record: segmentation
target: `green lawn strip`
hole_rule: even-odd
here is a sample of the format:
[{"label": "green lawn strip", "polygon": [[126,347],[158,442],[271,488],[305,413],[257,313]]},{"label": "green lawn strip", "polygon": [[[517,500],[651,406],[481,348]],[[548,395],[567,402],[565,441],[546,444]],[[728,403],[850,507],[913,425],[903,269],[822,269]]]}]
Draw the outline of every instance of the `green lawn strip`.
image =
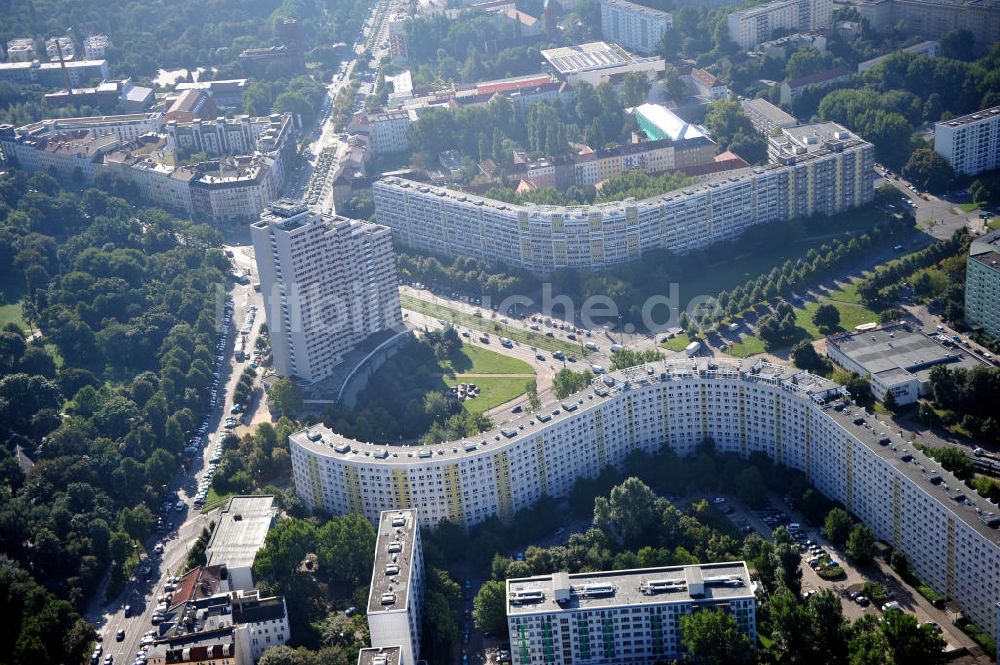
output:
[{"label": "green lawn strip", "polygon": [[662,347],[670,351],[679,352],[683,351],[690,342],[689,336],[685,333],[681,333],[661,344]]},{"label": "green lawn strip", "polygon": [[401,293],[401,307],[475,330],[506,337],[521,344],[551,351],[559,350],[567,353],[585,356],[589,353],[582,345],[546,336],[540,332],[528,331],[495,321],[486,316],[480,317],[410,296]]},{"label": "green lawn strip", "polygon": [[967,203],[964,203],[957,206],[962,212],[969,213],[979,209],[980,204],[975,202],[971,202]]},{"label": "green lawn strip", "polygon": [[522,360],[468,344],[464,344],[456,357],[438,362],[443,372],[460,374],[464,373],[475,374],[534,374],[532,367]]},{"label": "green lawn strip", "polygon": [[994,217],[986,223],[987,228],[992,231],[992,230],[996,230],[1000,229],[1000,217]]},{"label": "green lawn strip", "polygon": [[454,386],[460,383],[473,383],[482,391],[475,399],[467,399],[462,402],[463,409],[474,414],[482,413],[488,410],[505,403],[525,393],[527,384],[533,380],[529,377],[518,378],[508,377],[485,377],[463,378],[461,374],[457,376],[445,376],[444,381],[450,386]]},{"label": "green lawn strip", "polygon": [[214,487],[210,487],[205,503],[202,507],[200,513],[206,513],[218,507],[227,501],[237,493],[235,492],[228,492],[220,495],[216,491]]}]

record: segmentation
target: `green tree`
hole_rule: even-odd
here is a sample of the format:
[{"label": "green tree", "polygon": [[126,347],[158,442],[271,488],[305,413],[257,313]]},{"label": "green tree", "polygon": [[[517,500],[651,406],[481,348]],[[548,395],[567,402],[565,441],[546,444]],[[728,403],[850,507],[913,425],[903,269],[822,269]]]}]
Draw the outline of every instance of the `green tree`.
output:
[{"label": "green tree", "polygon": [[829,362],[818,354],[811,340],[806,339],[799,342],[792,347],[791,354],[791,358],[795,366],[806,370],[824,372],[829,370],[830,366]]},{"label": "green tree", "polygon": [[488,631],[498,634],[506,634],[507,630],[506,611],[506,591],[505,582],[497,580],[489,580],[484,583],[474,598],[472,614],[476,627],[481,630]]},{"label": "green tree", "polygon": [[753,662],[753,652],[747,635],[740,627],[731,613],[722,609],[700,611],[682,615],[680,619],[681,643],[698,664],[705,665],[736,665]]},{"label": "green tree", "polygon": [[831,330],[835,329],[840,323],[840,313],[835,305],[829,303],[825,303],[820,305],[813,314],[812,321],[819,329]]},{"label": "green tree", "polygon": [[893,663],[897,665],[916,663],[935,665],[946,662],[942,651],[947,643],[929,626],[919,625],[914,615],[902,612],[888,612],[883,615],[882,631]]},{"label": "green tree", "polygon": [[895,413],[898,408],[898,403],[894,394],[891,389],[887,389],[883,397],[882,402],[883,407],[890,413]]},{"label": "green tree", "polygon": [[558,371],[555,376],[553,382],[553,391],[558,399],[563,399],[581,390],[587,387],[593,379],[593,373],[588,370],[577,372],[567,368],[563,368]]},{"label": "green tree", "polygon": [[541,408],[541,401],[538,393],[536,381],[532,380],[526,384],[526,391],[529,402],[529,409],[532,411],[536,411]]},{"label": "green tree", "polygon": [[902,174],[911,182],[921,189],[925,189],[931,193],[938,194],[945,192],[955,178],[954,170],[948,162],[930,147],[918,148],[911,153],[902,170]]},{"label": "green tree", "polygon": [[865,525],[861,524],[856,524],[852,528],[847,539],[846,549],[848,554],[856,561],[861,564],[866,564],[870,562],[874,556],[875,546],[875,536],[871,529]]},{"label": "green tree", "polygon": [[268,396],[273,404],[277,416],[286,416],[293,418],[302,408],[303,404],[301,391],[297,385],[290,379],[286,377],[274,382],[268,390]]},{"label": "green tree", "polygon": [[838,546],[843,546],[848,538],[852,525],[852,521],[849,514],[844,510],[840,508],[833,508],[828,513],[822,530],[825,537]]}]

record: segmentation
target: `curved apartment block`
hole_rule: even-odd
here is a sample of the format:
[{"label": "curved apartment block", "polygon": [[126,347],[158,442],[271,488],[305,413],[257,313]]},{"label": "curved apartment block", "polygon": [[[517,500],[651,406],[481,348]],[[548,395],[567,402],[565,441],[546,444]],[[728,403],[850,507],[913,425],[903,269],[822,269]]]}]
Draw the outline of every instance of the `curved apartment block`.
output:
[{"label": "curved apartment block", "polygon": [[543,495],[564,496],[580,476],[596,476],[603,466],[618,464],[634,449],[654,452],[665,444],[681,455],[691,454],[705,437],[713,438],[717,451],[747,455],[760,450],[777,462],[802,471],[821,492],[844,505],[873,529],[877,537],[904,551],[919,577],[960,603],[974,622],[992,632],[996,627],[995,609],[1000,593],[1000,519],[995,505],[969,491],[961,482],[872,417],[843,404],[844,388],[827,380],[790,368],[770,364],[702,359],[664,361],[607,375],[585,392],[473,438],[422,447],[385,446],[348,440],[319,425],[290,436],[294,483],[299,496],[308,506],[336,513],[360,512],[376,523],[382,510],[414,508],[425,526],[445,518],[469,526],[496,514],[505,521]]},{"label": "curved apartment block", "polygon": [[872,201],[874,153],[872,145],[833,122],[782,129],[782,136],[769,138],[770,164],[713,176],[695,185],[645,199],[581,206],[517,205],[395,177],[383,178],[373,184],[373,199],[378,223],[392,228],[395,241],[414,249],[452,256],[467,256],[520,268],[543,275],[561,268],[599,270],[636,260],[645,252],[658,248],[682,253],[736,238],[753,225],[818,214],[831,215]]}]

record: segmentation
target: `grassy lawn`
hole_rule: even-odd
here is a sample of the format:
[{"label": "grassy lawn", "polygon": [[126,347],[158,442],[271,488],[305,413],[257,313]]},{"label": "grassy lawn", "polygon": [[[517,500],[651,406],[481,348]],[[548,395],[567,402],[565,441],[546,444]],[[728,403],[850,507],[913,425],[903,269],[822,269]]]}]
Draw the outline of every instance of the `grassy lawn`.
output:
[{"label": "grassy lawn", "polygon": [[[796,323],[799,333],[799,339],[820,339],[834,333],[852,329],[860,324],[878,321],[878,314],[860,303],[856,285],[851,283],[815,301],[795,309]],[[812,322],[812,318],[819,306],[827,303],[835,305],[840,314],[840,323],[835,330],[821,330]],[[756,336],[747,336],[727,350],[728,354],[742,358],[765,352],[764,342]]]},{"label": "grassy lawn", "polygon": [[476,377],[463,379],[461,374],[457,376],[445,376],[444,381],[449,386],[454,386],[460,383],[474,383],[480,388],[481,392],[475,399],[468,399],[462,402],[463,409],[474,414],[482,413],[499,405],[507,402],[525,393],[527,384],[533,379],[528,377],[520,378],[498,377]]},{"label": "grassy lawn", "polygon": [[1000,229],[1000,217],[995,217],[987,221],[986,225],[989,230],[995,230]]},{"label": "grassy lawn", "polygon": [[542,333],[507,325],[493,320],[486,315],[480,317],[400,293],[401,306],[406,309],[447,321],[457,325],[509,338],[518,343],[552,352],[558,350],[570,354],[585,356],[589,353],[582,345],[565,340],[547,337]]},{"label": "grassy lawn", "polygon": [[662,347],[670,351],[679,352],[683,351],[690,342],[689,336],[685,333],[681,333],[661,344]]},{"label": "grassy lawn", "polygon": [[[853,330],[855,326],[866,323],[878,321],[878,314],[863,305],[852,302],[847,302],[837,299],[838,292],[834,292],[830,297],[823,298],[816,302],[811,302],[801,309],[796,308],[796,325],[803,330],[810,339],[819,339],[833,333],[845,330]],[[827,303],[833,304],[840,313],[840,324],[835,330],[822,331],[812,322],[812,318],[819,306]]]},{"label": "grassy lawn", "polygon": [[467,373],[472,374],[522,374],[533,375],[534,371],[530,365],[521,360],[468,344],[464,344],[455,357],[439,363],[443,372],[459,374]]},{"label": "grassy lawn", "polygon": [[761,339],[755,336],[746,336],[739,342],[729,347],[725,353],[740,358],[744,358],[765,352],[766,350],[764,343]]},{"label": "grassy lawn", "polygon": [[0,304],[0,329],[10,323],[15,323],[23,330],[27,331],[27,326],[22,317],[22,310],[19,302],[13,302],[15,303]]},{"label": "grassy lawn", "polygon": [[969,213],[979,209],[980,203],[970,202],[968,203],[964,203],[957,206],[962,212]]}]

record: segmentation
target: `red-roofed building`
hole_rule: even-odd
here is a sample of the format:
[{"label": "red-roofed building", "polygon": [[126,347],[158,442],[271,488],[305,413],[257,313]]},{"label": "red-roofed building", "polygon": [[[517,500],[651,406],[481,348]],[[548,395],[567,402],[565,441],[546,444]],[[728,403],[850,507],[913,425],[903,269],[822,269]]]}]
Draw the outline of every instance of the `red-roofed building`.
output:
[{"label": "red-roofed building", "polygon": [[517,24],[521,36],[525,37],[539,35],[542,29],[542,25],[540,20],[515,8],[512,8],[507,10],[504,16]]}]

